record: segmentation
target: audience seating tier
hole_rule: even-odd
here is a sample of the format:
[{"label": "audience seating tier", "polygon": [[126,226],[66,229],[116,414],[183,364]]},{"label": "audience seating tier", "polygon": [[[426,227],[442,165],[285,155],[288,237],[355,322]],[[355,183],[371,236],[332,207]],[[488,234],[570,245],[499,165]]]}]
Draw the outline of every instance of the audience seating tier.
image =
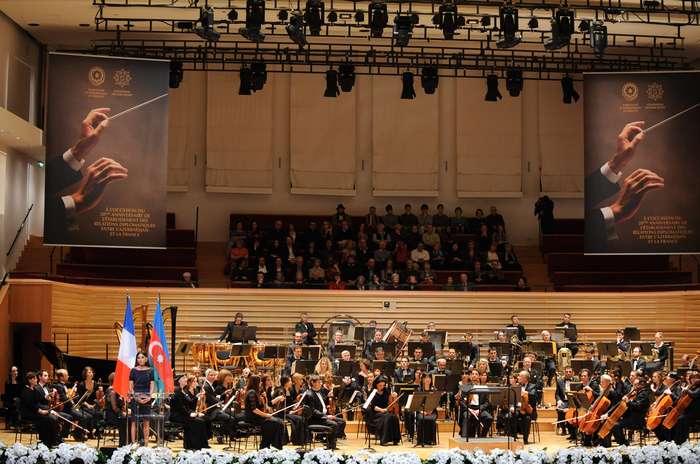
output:
[{"label": "audience seating tier", "polygon": [[582,253],[571,253],[551,252],[547,257],[549,274],[562,271],[665,271],[669,270],[669,257],[664,255],[585,255]]},{"label": "audience seating tier", "polygon": [[57,274],[68,277],[98,278],[103,279],[124,279],[160,281],[181,281],[184,272],[190,272],[192,276],[192,281],[197,281],[198,275],[196,267],[177,267],[155,266],[126,266],[89,264],[61,263],[57,265]]},{"label": "audience seating tier", "polygon": [[622,286],[627,285],[633,286],[652,285],[679,284],[692,284],[692,276],[691,272],[678,271],[646,271],[624,272],[607,272],[599,271],[597,272],[554,272],[552,276],[552,281],[555,287],[561,287],[569,285],[596,285],[603,286],[610,285],[614,286],[618,285]]},{"label": "audience seating tier", "polygon": [[578,252],[582,253],[584,250],[584,235],[575,235],[547,234],[542,236],[542,252],[545,257],[548,253],[559,252],[572,252],[576,253]]},{"label": "audience seating tier", "polygon": [[196,248],[141,249],[115,248],[70,247],[69,262],[79,264],[100,264],[131,265],[138,266],[146,263],[152,266],[169,266],[192,267],[196,267]]}]

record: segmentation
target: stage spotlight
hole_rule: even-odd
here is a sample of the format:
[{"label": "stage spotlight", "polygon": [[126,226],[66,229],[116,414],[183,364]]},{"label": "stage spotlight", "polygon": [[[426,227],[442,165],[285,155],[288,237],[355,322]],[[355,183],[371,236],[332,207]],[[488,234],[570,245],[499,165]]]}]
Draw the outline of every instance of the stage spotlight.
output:
[{"label": "stage spotlight", "polygon": [[491,75],[487,75],[487,93],[485,97],[485,101],[492,101],[496,102],[498,99],[502,99],[502,95],[500,93],[498,89],[498,76],[494,74],[489,74]]},{"label": "stage spotlight", "polygon": [[324,23],[325,11],[324,3],[316,0],[310,0],[306,2],[305,20],[310,32],[310,36],[319,36],[322,27]]},{"label": "stage spotlight", "polygon": [[421,80],[421,86],[424,90],[426,94],[434,94],[438,86],[439,82],[438,67],[426,67],[422,69]]},{"label": "stage spotlight", "polygon": [[204,40],[216,42],[220,39],[220,33],[214,29],[214,12],[213,8],[205,7],[200,10],[200,20],[201,26],[195,27],[195,33]]},{"label": "stage spotlight", "polygon": [[170,63],[169,84],[169,88],[178,88],[183,79],[184,74],[182,62],[178,61],[171,61]]},{"label": "stage spotlight", "polygon": [[246,67],[242,67],[239,72],[240,81],[240,85],[238,95],[251,95],[252,85],[251,81],[252,77],[252,72],[250,68]]},{"label": "stage spotlight", "polygon": [[607,28],[602,21],[596,21],[591,25],[590,32],[591,42],[591,46],[593,47],[595,56],[599,59],[603,58],[605,50],[607,46]]},{"label": "stage spotlight", "polygon": [[414,88],[414,77],[413,73],[409,72],[404,72],[402,76],[403,88],[401,96],[401,99],[413,99],[416,95]]},{"label": "stage spotlight", "polygon": [[258,43],[265,41],[265,35],[261,31],[262,25],[265,21],[265,0],[247,0],[246,5],[246,27],[238,30],[247,40]]},{"label": "stage spotlight", "polygon": [[573,82],[573,78],[569,76],[566,76],[561,79],[561,83],[563,94],[563,102],[566,104],[571,104],[572,97],[576,103],[580,98],[579,94],[575,91]]},{"label": "stage spotlight", "polygon": [[528,22],[528,26],[530,30],[536,29],[540,26],[539,25],[537,18],[533,18]]},{"label": "stage spotlight", "polygon": [[338,72],[334,70],[328,70],[326,73],[326,89],[323,97],[329,97],[334,98],[341,93],[338,87]]},{"label": "stage spotlight", "polygon": [[183,30],[192,31],[194,27],[194,22],[190,21],[179,21],[181,22],[177,22],[176,27],[179,29]]},{"label": "stage spotlight", "polygon": [[481,24],[483,28],[488,27],[491,25],[491,21],[490,17],[486,16],[485,16],[481,18]]},{"label": "stage spotlight", "polygon": [[571,37],[574,31],[573,12],[565,10],[558,10],[554,19],[551,21],[552,25],[552,38],[546,41],[544,45],[546,50],[557,50],[569,45]]},{"label": "stage spotlight", "polygon": [[400,47],[404,47],[407,46],[412,35],[413,24],[410,16],[396,16],[393,28],[393,35],[396,45]]},{"label": "stage spotlight", "polygon": [[292,16],[289,23],[285,26],[285,30],[286,30],[291,40],[301,48],[308,44],[304,33],[304,27],[303,16],[301,12],[295,12]]},{"label": "stage spotlight", "polygon": [[501,7],[499,11],[500,27],[500,36],[497,42],[497,48],[510,48],[519,44],[522,40],[522,34],[518,34],[519,30],[518,19],[518,10],[511,7]]},{"label": "stage spotlight", "polygon": [[584,34],[589,32],[591,24],[590,21],[586,20],[584,20],[580,22],[578,28],[580,32]]},{"label": "stage spotlight", "polygon": [[383,29],[387,26],[388,22],[387,5],[382,3],[370,3],[368,12],[369,16],[369,24],[371,32],[371,36],[374,38],[381,38],[383,33]]},{"label": "stage spotlight", "polygon": [[342,64],[339,68],[340,75],[339,79],[340,87],[343,92],[350,92],[355,84],[355,67],[351,64]]},{"label": "stage spotlight", "polygon": [[357,11],[354,17],[356,22],[359,23],[363,23],[365,19],[364,16],[364,12],[360,11]]},{"label": "stage spotlight", "polygon": [[263,90],[262,89],[267,80],[266,64],[260,60],[259,62],[254,62],[251,66],[252,75],[251,80],[251,87],[253,91]]},{"label": "stage spotlight", "polygon": [[439,8],[439,12],[433,18],[433,23],[443,31],[443,35],[445,39],[449,40],[453,39],[455,31],[458,25],[456,23],[458,19],[457,10],[457,5],[441,5]]},{"label": "stage spotlight", "polygon": [[228,19],[232,22],[237,20],[238,18],[238,13],[235,9],[231,9],[228,14]]},{"label": "stage spotlight", "polygon": [[519,69],[509,69],[506,74],[506,88],[509,92],[510,96],[515,97],[519,96],[523,88],[523,72]]},{"label": "stage spotlight", "polygon": [[283,22],[287,20],[289,16],[287,10],[280,10],[278,14],[278,19]]},{"label": "stage spotlight", "polygon": [[338,16],[336,12],[335,11],[331,11],[328,15],[327,18],[328,22],[332,24],[338,21]]}]

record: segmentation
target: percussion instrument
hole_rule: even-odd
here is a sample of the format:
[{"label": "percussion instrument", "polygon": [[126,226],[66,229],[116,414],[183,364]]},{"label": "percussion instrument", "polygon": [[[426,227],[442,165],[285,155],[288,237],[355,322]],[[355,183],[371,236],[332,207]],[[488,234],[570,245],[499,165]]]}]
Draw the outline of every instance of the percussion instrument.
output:
[{"label": "percussion instrument", "polygon": [[397,342],[398,351],[402,350],[408,342],[410,337],[413,333],[413,331],[407,328],[407,322],[401,323],[396,319],[384,335],[382,339],[383,342]]}]

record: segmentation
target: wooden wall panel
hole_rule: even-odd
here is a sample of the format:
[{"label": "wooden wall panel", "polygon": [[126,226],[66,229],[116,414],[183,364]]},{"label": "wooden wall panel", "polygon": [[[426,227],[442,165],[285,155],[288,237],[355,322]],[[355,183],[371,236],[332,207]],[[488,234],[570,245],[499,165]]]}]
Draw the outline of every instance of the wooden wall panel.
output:
[{"label": "wooden wall panel", "polygon": [[[570,312],[579,330],[579,341],[613,341],[615,329],[630,326],[641,329],[643,340],[651,341],[656,330],[664,331],[665,340],[675,342],[676,361],[683,353],[693,353],[700,348],[700,293],[684,292],[640,293],[530,293],[377,292],[217,289],[169,289],[162,289],[162,307],[178,306],[178,341],[200,333],[211,340],[218,339],[228,321],[233,320],[235,312],[244,312],[247,323],[258,326],[259,340],[270,343],[289,343],[300,312],[306,311],[318,330],[329,317],[341,314],[350,315],[366,323],[375,318],[381,328],[386,329],[394,320],[407,321],[414,332],[420,332],[431,320],[441,329],[448,330],[450,340],[455,340],[466,331],[472,331],[481,343],[494,338],[494,332],[508,324],[511,314],[517,314],[531,338],[537,338],[543,329],[552,330],[562,319],[563,313]],[[51,327],[60,348],[66,349],[65,339],[69,338],[69,353],[83,356],[116,358],[119,347],[112,326],[115,321],[123,321],[127,291],[121,288],[80,286],[52,282],[52,316]],[[150,305],[148,319],[151,323],[159,292],[155,289],[138,288],[130,290],[132,308],[144,304]],[[384,301],[395,304],[394,310],[384,308]],[[13,285],[31,285],[26,281],[16,281]],[[170,321],[164,325],[170,339]],[[137,340],[141,336],[137,325]]]}]

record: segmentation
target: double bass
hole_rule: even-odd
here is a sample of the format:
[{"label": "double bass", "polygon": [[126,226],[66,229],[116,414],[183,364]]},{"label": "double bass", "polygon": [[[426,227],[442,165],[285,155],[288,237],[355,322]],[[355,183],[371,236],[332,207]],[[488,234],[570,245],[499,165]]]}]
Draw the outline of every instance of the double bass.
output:
[{"label": "double bass", "polygon": [[611,383],[600,396],[600,397],[595,400],[588,412],[588,414],[579,425],[579,429],[588,435],[593,435],[597,430],[599,426],[600,418],[608,409],[610,405],[610,401],[607,395],[612,387]]},{"label": "double bass", "polygon": [[[656,400],[647,413],[646,420],[646,428],[652,431],[662,423],[666,412],[673,404],[673,400],[670,395],[666,394],[665,392]],[[672,390],[677,386],[680,380],[678,380],[668,389]]]},{"label": "double bass", "polygon": [[[615,409],[609,416],[607,420],[603,425],[598,432],[598,436],[601,438],[605,438],[610,432],[614,426],[617,422],[628,409],[627,401],[621,401]],[[633,399],[636,395],[647,386],[643,387],[639,387],[631,391],[627,396],[627,400]]]}]

